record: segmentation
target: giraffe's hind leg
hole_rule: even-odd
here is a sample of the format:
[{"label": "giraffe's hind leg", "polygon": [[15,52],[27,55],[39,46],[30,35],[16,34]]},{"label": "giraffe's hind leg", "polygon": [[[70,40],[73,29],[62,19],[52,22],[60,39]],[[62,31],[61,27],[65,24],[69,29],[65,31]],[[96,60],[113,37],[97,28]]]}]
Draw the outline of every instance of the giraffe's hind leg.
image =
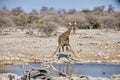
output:
[{"label": "giraffe's hind leg", "polygon": [[60,51],[60,46],[59,44],[56,50],[51,56],[54,56],[57,52],[59,48]]}]

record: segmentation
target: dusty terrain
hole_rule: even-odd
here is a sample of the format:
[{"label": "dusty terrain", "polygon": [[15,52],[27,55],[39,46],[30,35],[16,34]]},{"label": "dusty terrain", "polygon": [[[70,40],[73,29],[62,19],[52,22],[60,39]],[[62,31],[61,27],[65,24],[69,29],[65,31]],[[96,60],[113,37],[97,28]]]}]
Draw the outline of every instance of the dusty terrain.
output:
[{"label": "dusty terrain", "polygon": [[[57,32],[57,36],[45,37],[39,37],[39,35],[36,35],[36,33],[33,35],[29,35],[25,34],[25,31],[17,30],[15,31],[14,29],[10,31],[6,30],[5,31],[9,34],[7,35],[1,35],[0,38],[0,63],[3,64],[20,64],[24,62],[26,63],[29,62],[57,62],[55,63],[63,62],[67,62],[69,61],[65,58],[62,58],[58,60],[57,61],[57,56],[55,55],[51,57],[48,56],[51,56],[53,54],[56,49],[56,48],[58,45],[57,40],[58,36],[66,30],[65,28],[59,28]],[[71,34],[70,37],[70,43],[72,48],[75,53],[79,58],[77,58],[73,56],[71,52],[64,52],[66,54],[70,54],[72,55],[71,57],[77,61],[74,62],[83,63],[120,63],[120,31],[110,30],[104,30],[106,29],[100,30],[95,29],[93,30],[89,30],[79,29],[81,30],[77,30],[75,34]],[[63,54],[63,52],[61,53]]]}]

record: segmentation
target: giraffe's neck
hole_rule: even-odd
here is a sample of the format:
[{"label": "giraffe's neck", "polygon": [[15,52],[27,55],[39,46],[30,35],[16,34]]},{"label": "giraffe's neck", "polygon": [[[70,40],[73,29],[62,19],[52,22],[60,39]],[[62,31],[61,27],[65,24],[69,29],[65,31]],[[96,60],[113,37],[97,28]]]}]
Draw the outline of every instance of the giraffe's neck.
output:
[{"label": "giraffe's neck", "polygon": [[70,34],[72,29],[72,25],[65,33],[62,33],[67,37],[69,37]]}]

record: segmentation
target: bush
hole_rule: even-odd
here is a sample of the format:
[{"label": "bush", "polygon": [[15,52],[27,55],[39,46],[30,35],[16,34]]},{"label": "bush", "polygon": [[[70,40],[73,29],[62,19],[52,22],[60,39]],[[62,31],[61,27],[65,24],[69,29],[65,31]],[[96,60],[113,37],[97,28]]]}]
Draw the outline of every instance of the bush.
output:
[{"label": "bush", "polygon": [[55,31],[56,33],[56,28],[54,24],[48,23],[49,24],[45,24],[38,27],[40,28],[37,29],[41,30],[39,31],[47,35],[48,36],[56,35]]},{"label": "bush", "polygon": [[54,32],[55,28],[53,25],[47,25],[47,26],[43,28],[43,31],[48,35]]},{"label": "bush", "polygon": [[90,24],[88,22],[84,20],[82,22],[82,20],[78,22],[77,23],[77,27],[80,29],[89,29]]},{"label": "bush", "polygon": [[33,31],[27,31],[26,34],[31,35],[33,35]]},{"label": "bush", "polygon": [[88,13],[93,11],[88,9],[83,9],[81,12]]},{"label": "bush", "polygon": [[93,29],[102,29],[103,28],[101,24],[100,23],[96,23],[93,25]]},{"label": "bush", "polygon": [[8,17],[0,17],[0,27],[9,27],[14,26],[14,24],[12,20]]},{"label": "bush", "polygon": [[116,29],[117,26],[118,28],[119,21],[115,18],[112,16],[108,16],[110,15],[103,17],[102,20],[101,20],[104,25],[104,28],[111,29]]}]

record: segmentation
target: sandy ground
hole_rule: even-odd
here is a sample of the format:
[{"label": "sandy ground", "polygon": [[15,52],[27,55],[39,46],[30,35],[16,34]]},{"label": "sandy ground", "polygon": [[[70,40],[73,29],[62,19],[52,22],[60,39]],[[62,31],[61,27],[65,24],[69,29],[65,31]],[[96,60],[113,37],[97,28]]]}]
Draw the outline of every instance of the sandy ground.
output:
[{"label": "sandy ground", "polygon": [[[59,35],[63,33],[63,32],[67,30],[64,28],[59,28],[57,32],[57,36],[52,36],[47,38],[45,37],[40,37],[37,35],[36,37],[36,34],[32,35],[26,35],[24,31],[17,30],[17,31],[12,30],[7,32],[8,34],[9,35],[0,36],[0,64],[17,64],[25,62],[25,63],[32,62],[54,62],[58,63],[63,62],[68,62],[70,61],[66,58],[64,57],[58,60],[56,55],[50,57],[54,52],[55,51],[57,46],[58,46],[57,39]],[[73,50],[78,57],[72,56],[74,55],[70,52],[60,52],[63,54],[70,54],[73,59],[77,61],[73,61],[73,62],[84,63],[120,63],[120,31],[110,30],[88,30],[80,29],[82,30],[77,30],[75,34],[71,34],[70,37],[70,43]],[[56,53],[59,54],[61,53]]]}]

